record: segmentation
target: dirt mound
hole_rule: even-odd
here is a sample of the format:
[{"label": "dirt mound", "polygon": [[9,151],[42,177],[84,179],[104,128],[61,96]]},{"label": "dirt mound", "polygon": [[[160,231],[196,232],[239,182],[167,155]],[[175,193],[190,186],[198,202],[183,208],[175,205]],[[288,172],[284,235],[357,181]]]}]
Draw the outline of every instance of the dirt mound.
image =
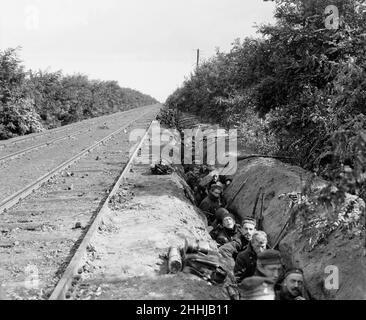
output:
[{"label": "dirt mound", "polygon": [[184,181],[177,172],[170,175],[152,175],[149,165],[135,165],[132,171],[128,174],[126,183],[120,189],[110,204],[110,212],[104,217],[102,227],[94,237],[91,244],[92,249],[84,266],[82,279],[74,291],[75,299],[144,299],[183,300],[187,299],[198,300],[220,300],[228,299],[222,286],[214,286],[196,276],[180,272],[176,274],[168,274],[167,255],[170,247],[184,247],[185,239],[207,241],[213,251],[217,249],[216,243],[211,239],[206,229],[204,220],[185,196],[184,190],[187,186]]},{"label": "dirt mound", "polygon": [[[365,205],[362,200],[348,194],[344,206],[340,209],[337,220],[329,225],[329,210],[323,207],[316,207],[310,217],[301,218],[297,216],[295,221],[289,228],[280,244],[280,249],[287,265],[293,265],[304,269],[310,291],[318,299],[366,299],[366,258],[364,254],[363,238],[364,218],[362,213]],[[270,241],[273,244],[281,230],[288,220],[290,199],[279,195],[293,192],[300,193],[310,173],[298,167],[287,165],[277,160],[271,159],[257,158],[240,162],[233,182],[226,191],[226,196],[230,199],[236,192],[244,180],[248,179],[246,184],[235,199],[231,207],[239,216],[244,217],[252,214],[256,196],[260,187],[265,191],[264,203],[264,230],[268,233]],[[326,182],[316,177],[312,185],[313,190],[320,190],[326,186]],[[339,280],[339,285],[337,290],[337,280]]]}]

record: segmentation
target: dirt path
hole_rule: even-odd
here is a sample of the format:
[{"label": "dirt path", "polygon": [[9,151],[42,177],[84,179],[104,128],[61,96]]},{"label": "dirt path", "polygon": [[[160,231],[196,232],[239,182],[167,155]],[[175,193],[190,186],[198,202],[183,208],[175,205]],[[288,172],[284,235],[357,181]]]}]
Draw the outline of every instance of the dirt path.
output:
[{"label": "dirt path", "polygon": [[85,264],[81,280],[75,289],[72,297],[78,299],[154,299],[173,300],[196,299],[222,300],[228,298],[221,287],[212,285],[195,276],[182,273],[175,275],[167,274],[167,262],[165,258],[170,246],[183,246],[184,238],[207,240],[215,249],[216,245],[212,240],[207,232],[203,221],[184,195],[180,178],[175,173],[171,176],[152,176],[148,165],[136,165],[128,177],[126,183],[120,187],[118,200],[111,205],[111,211],[104,220],[104,227],[93,239],[88,259]]}]

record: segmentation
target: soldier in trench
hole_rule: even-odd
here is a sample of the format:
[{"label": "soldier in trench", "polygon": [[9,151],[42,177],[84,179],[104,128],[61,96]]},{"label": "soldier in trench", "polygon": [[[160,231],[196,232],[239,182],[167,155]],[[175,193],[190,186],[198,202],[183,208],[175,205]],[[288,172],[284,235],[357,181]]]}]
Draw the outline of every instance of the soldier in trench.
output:
[{"label": "soldier in trench", "polygon": [[213,223],[212,224],[212,229],[214,229],[218,227],[222,222],[223,217],[228,214],[230,214],[230,212],[225,208],[221,207],[217,209],[215,213],[215,219]]},{"label": "soldier in trench", "polygon": [[248,246],[252,238],[252,237],[256,230],[256,220],[250,217],[248,217],[243,219],[242,226],[240,230],[241,232],[236,235],[230,242],[226,243],[219,248],[220,252],[222,256],[231,261],[232,266],[234,267],[235,261],[239,253],[245,251]]},{"label": "soldier in trench", "polygon": [[238,244],[239,246],[237,249],[238,252],[242,251],[247,247],[251,240],[253,235],[256,230],[256,220],[250,217],[248,217],[243,219],[241,231],[242,231],[235,240]]},{"label": "soldier in trench", "polygon": [[248,277],[253,276],[256,271],[257,265],[257,258],[260,254],[266,250],[268,242],[266,233],[262,231],[256,231],[253,235],[251,240],[249,244],[246,249],[238,254],[236,260],[235,259],[234,272],[235,276],[238,283],[242,281],[243,279]]},{"label": "soldier in trench", "polygon": [[210,233],[211,236],[220,246],[231,241],[235,238],[239,236],[241,233],[241,229],[240,225],[235,223],[235,217],[231,214],[225,209],[224,208],[220,208],[216,211],[220,213],[220,209],[224,212],[222,216],[219,216],[218,224],[217,225]]},{"label": "soldier in trench", "polygon": [[280,289],[276,290],[276,300],[286,300],[284,301],[293,300],[308,300],[305,298],[307,295],[304,283],[304,277],[303,270],[298,268],[292,268],[287,271],[284,276],[283,280],[279,281]]},{"label": "soldier in trench", "polygon": [[262,277],[252,276],[254,277],[247,278],[241,283],[239,287],[240,293],[240,300],[275,300],[275,295],[274,284],[271,280],[266,277]]},{"label": "soldier in trench", "polygon": [[216,210],[221,207],[222,207],[222,204],[221,197],[223,189],[221,186],[215,184],[211,186],[208,196],[203,199],[199,207],[205,214],[207,216],[208,224],[210,225],[214,222]]},{"label": "soldier in trench", "polygon": [[208,191],[210,190],[211,186],[218,183],[219,181],[219,177],[216,173],[214,176],[213,174],[212,180],[208,183],[207,187]]},{"label": "soldier in trench", "polygon": [[282,274],[283,270],[283,265],[281,255],[279,251],[271,249],[267,249],[257,255],[256,269],[253,276],[259,276],[268,278],[275,283],[276,283]]},{"label": "soldier in trench", "polygon": [[[256,267],[253,275],[249,277],[245,277],[238,285],[240,295],[241,299],[248,300],[258,299],[265,300],[275,300],[275,285],[282,273],[283,268],[281,256],[280,252],[276,250],[268,249],[261,252],[257,255]],[[253,299],[253,283],[255,288],[254,292],[255,294]],[[259,297],[255,297],[258,295],[259,293]]]}]

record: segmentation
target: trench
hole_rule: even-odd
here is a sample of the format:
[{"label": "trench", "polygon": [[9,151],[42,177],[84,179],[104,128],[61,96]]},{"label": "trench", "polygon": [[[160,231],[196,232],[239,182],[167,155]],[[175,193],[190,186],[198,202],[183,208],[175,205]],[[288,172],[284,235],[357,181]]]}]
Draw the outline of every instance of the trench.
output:
[{"label": "trench", "polygon": [[[306,288],[313,298],[319,300],[366,300],[366,261],[365,238],[365,204],[361,198],[347,194],[342,203],[333,211],[323,204],[312,202],[313,196],[318,195],[328,186],[327,182],[313,175],[300,167],[291,165],[270,157],[239,157],[245,154],[245,150],[238,150],[239,162],[231,184],[224,192],[224,196],[228,199],[234,199],[228,209],[236,216],[239,222],[245,217],[252,215],[259,189],[263,194],[263,230],[267,233],[270,247],[278,243],[276,248],[280,251],[286,268],[303,268]],[[185,129],[194,127],[209,128],[218,128],[209,124],[202,124],[192,115],[183,115],[175,123],[175,129],[181,132]],[[192,198],[193,192],[189,187],[190,182],[187,173],[194,171],[199,172],[203,167],[190,164],[178,166],[182,178],[187,182],[189,191],[188,198]],[[287,195],[297,194],[299,202],[291,206],[292,201]],[[213,166],[207,166],[212,170],[218,169]],[[181,146],[184,150],[184,140]]]},{"label": "trench", "polygon": [[[199,240],[207,243],[212,252],[219,254],[217,243],[211,238],[205,217],[198,209],[190,178],[190,172],[196,172],[202,179],[203,184],[208,183],[215,169],[215,165],[184,164],[174,163],[172,173],[165,175],[153,174],[150,162],[154,140],[149,138],[145,145],[148,149],[140,152],[150,158],[143,164],[134,164],[110,209],[92,242],[84,266],[69,295],[70,299],[112,299],[215,300],[228,300],[229,296],[224,283],[212,283],[188,272],[173,272],[169,266],[169,253],[172,248],[184,248],[186,239],[193,242]],[[286,267],[301,267],[304,271],[307,288],[313,297],[320,300],[343,299],[365,299],[366,285],[366,271],[363,241],[364,217],[361,213],[365,205],[358,199],[350,196],[344,212],[338,215],[338,227],[331,229],[327,223],[327,209],[320,207],[310,213],[299,207],[278,244]],[[225,197],[233,200],[229,208],[239,222],[244,216],[251,216],[259,188],[263,189],[263,228],[269,238],[269,244],[274,245],[280,231],[292,215],[289,211],[289,199],[282,194],[302,192],[311,175],[301,168],[283,163],[277,159],[258,157],[240,157],[232,182],[225,192]],[[218,127],[211,124],[200,124],[196,117],[190,116],[177,126],[162,126],[179,130],[168,130],[168,137],[162,147],[159,140],[159,150],[166,149],[167,153],[160,153],[161,160],[171,165],[171,157],[175,153],[168,150],[184,149],[178,134],[180,130],[199,126],[203,129]],[[332,287],[326,285],[329,274],[338,271],[339,275]],[[318,178],[311,182],[314,190],[321,189],[326,183]],[[231,267],[229,263],[225,267],[229,272]]]}]

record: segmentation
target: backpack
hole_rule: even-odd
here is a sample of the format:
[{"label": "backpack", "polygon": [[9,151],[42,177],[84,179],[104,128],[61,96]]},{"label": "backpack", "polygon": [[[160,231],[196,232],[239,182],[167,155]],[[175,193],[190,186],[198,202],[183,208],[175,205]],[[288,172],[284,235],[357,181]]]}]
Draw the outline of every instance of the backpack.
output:
[{"label": "backpack", "polygon": [[184,259],[183,272],[194,274],[200,277],[205,280],[210,282],[214,284],[219,284],[224,283],[227,278],[227,273],[221,264],[217,256],[210,254],[205,255],[205,254],[198,252],[199,253],[186,254]]},{"label": "backpack", "polygon": [[172,173],[173,171],[173,170],[170,166],[166,165],[159,163],[161,164],[157,164],[151,168],[151,173],[155,175],[168,175]]}]

